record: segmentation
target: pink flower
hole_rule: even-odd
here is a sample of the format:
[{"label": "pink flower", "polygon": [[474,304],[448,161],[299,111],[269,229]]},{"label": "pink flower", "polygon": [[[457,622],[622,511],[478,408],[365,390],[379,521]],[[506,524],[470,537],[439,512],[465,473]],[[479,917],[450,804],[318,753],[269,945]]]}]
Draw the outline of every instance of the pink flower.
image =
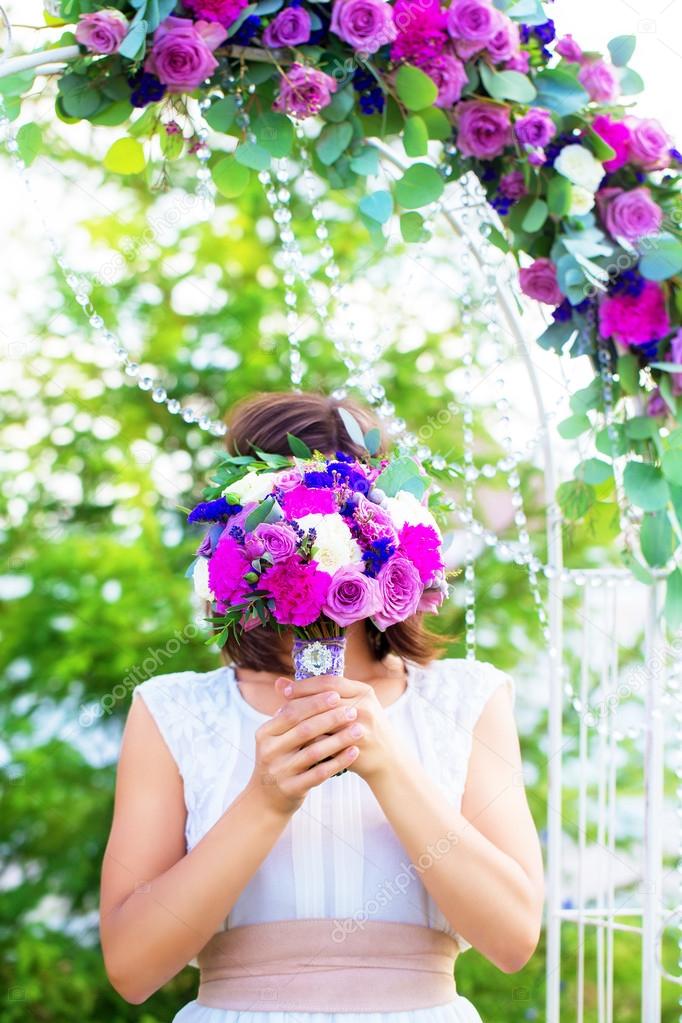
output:
[{"label": "pink flower", "polygon": [[468,80],[466,70],[462,62],[452,55],[444,52],[441,56],[435,56],[419,62],[420,69],[430,76],[438,87],[438,95],[433,104],[438,107],[445,108],[453,106],[460,98],[462,91]]},{"label": "pink flower", "polygon": [[581,63],[583,56],[583,52],[580,46],[573,38],[571,34],[566,34],[555,44],[555,52],[569,62],[576,63]]},{"label": "pink flower", "polygon": [[290,114],[300,120],[316,114],[330,104],[332,95],[337,90],[337,81],[316,68],[304,66],[298,63],[293,63],[280,78],[278,95],[273,104],[273,109],[279,112]]},{"label": "pink flower", "polygon": [[484,160],[491,159],[501,154],[511,141],[511,128],[509,108],[495,103],[477,100],[467,100],[459,103],[456,109],[458,120],[458,131],[457,146],[462,154]]},{"label": "pink flower", "polygon": [[[682,364],[682,329],[678,329],[676,333],[671,340],[669,353],[667,361],[678,364]],[[682,395],[682,372],[671,372],[673,393],[677,396]]]},{"label": "pink flower", "polygon": [[518,54],[520,45],[520,38],[518,25],[501,12],[497,11],[496,15],[497,26],[492,36],[488,39],[485,49],[492,62],[496,64],[511,60]]},{"label": "pink flower", "polygon": [[396,0],[393,10],[393,20],[397,33],[390,52],[391,60],[395,62],[406,61],[417,65],[431,57],[439,56],[443,51],[448,39],[445,29],[445,15],[440,6],[439,0]]},{"label": "pink flower", "polygon": [[639,187],[628,191],[618,188],[606,188],[599,191],[596,196],[597,206],[606,229],[613,238],[623,238],[634,243],[644,237],[658,233],[663,219],[663,211],[652,199],[648,187]]},{"label": "pink flower", "polygon": [[339,569],[333,574],[322,612],[339,625],[345,627],[375,614],[381,607],[381,594],[377,580],[366,575],[359,566],[349,565]]},{"label": "pink flower", "polygon": [[435,577],[444,567],[442,555],[442,543],[439,534],[430,526],[421,524],[413,525],[407,524],[402,527],[399,536],[400,544],[399,553],[405,556],[414,564],[418,571],[422,582],[426,586],[431,585]]},{"label": "pink flower", "polygon": [[549,305],[555,306],[560,305],[564,298],[557,281],[556,264],[550,259],[542,257],[535,260],[532,265],[519,271],[519,281],[521,290],[526,296]]},{"label": "pink flower", "polygon": [[249,590],[249,585],[244,578],[245,574],[251,570],[251,564],[243,548],[226,530],[221,536],[214,552],[208,563],[209,587],[216,597],[219,612],[242,601]]},{"label": "pink flower", "polygon": [[670,330],[670,323],[666,307],[664,291],[658,283],[647,280],[638,296],[624,294],[612,295],[602,299],[599,309],[599,323],[600,333],[603,338],[611,338],[625,346],[630,345],[645,344],[650,341],[662,339]]},{"label": "pink flower", "polygon": [[303,44],[309,40],[311,31],[311,22],[309,13],[303,7],[288,7],[278,13],[265,30],[262,37],[263,44],[269,48],[291,47]]},{"label": "pink flower", "polygon": [[528,153],[527,159],[529,164],[532,166],[539,167],[544,165],[546,161],[546,155],[543,149],[538,149]]},{"label": "pink flower", "polygon": [[672,143],[668,135],[658,121],[654,119],[642,119],[634,117],[626,117],[625,123],[630,133],[629,146],[629,159],[635,164],[645,170],[664,169],[670,164],[670,150]]},{"label": "pink flower", "polygon": [[293,468],[276,474],[275,479],[275,487],[283,491],[289,491],[301,484],[303,480],[303,476],[300,470],[296,468]]},{"label": "pink flower", "polygon": [[375,53],[380,47],[394,40],[398,36],[392,15],[392,9],[387,0],[334,0],[330,30],[359,52],[367,54]]},{"label": "pink flower", "polygon": [[530,69],[530,54],[526,51],[520,50],[510,58],[505,64],[505,70],[514,70],[526,75]]},{"label": "pink flower", "polygon": [[448,585],[444,573],[440,572],[434,580],[433,584],[425,588],[418,604],[417,611],[423,613],[435,613],[448,595]]},{"label": "pink flower", "polygon": [[191,91],[199,86],[206,78],[210,76],[218,65],[212,51],[224,41],[227,36],[226,28],[212,22],[200,21],[192,22],[186,19],[170,16],[163,21],[154,34],[152,48],[144,64],[145,70],[154,73],[172,94]]},{"label": "pink flower", "polygon": [[390,515],[378,505],[368,499],[363,495],[359,495],[353,514],[354,531],[357,531],[358,537],[368,545],[373,543],[378,539],[387,539],[397,544],[397,534]]},{"label": "pink flower", "polygon": [[259,588],[265,589],[270,595],[274,602],[273,614],[276,621],[284,625],[308,626],[314,622],[322,612],[331,579],[329,574],[318,570],[317,563],[313,561],[306,563],[296,556],[287,560],[276,564],[261,574]]},{"label": "pink flower", "polygon": [[297,548],[297,536],[293,529],[286,523],[261,523],[254,528],[253,537],[263,545],[264,553],[269,554],[274,563],[284,561],[295,555]]},{"label": "pink flower", "polygon": [[546,109],[532,107],[514,123],[514,132],[518,141],[522,144],[542,148],[546,146],[555,135],[557,130],[550,113]]},{"label": "pink flower", "polygon": [[446,14],[448,31],[455,43],[458,54],[465,59],[484,49],[499,29],[498,12],[487,0],[454,0]]},{"label": "pink flower", "polygon": [[217,22],[227,29],[237,20],[242,10],[248,5],[248,0],[184,0],[184,6],[193,12],[196,17],[208,21]]},{"label": "pink flower", "polygon": [[625,123],[614,121],[606,114],[598,114],[592,122],[592,129],[609,145],[615,150],[615,157],[603,163],[605,170],[611,172],[617,170],[627,162],[629,154],[630,131]]},{"label": "pink flower", "polygon": [[603,60],[599,59],[583,64],[578,74],[578,79],[589,94],[590,99],[598,103],[613,103],[619,94],[619,86],[614,69]]},{"label": "pink flower", "polygon": [[499,189],[503,196],[516,201],[527,194],[523,172],[519,170],[507,173],[500,178]]},{"label": "pink flower", "polygon": [[126,17],[119,11],[112,8],[106,8],[89,14],[81,14],[75,33],[75,38],[79,44],[86,47],[90,52],[100,54],[111,54],[116,53],[127,34],[129,26]]},{"label": "pink flower", "polygon": [[374,624],[382,631],[391,625],[405,620],[415,614],[421,597],[423,589],[418,570],[407,558],[398,555],[391,558],[384,565],[377,576],[381,597],[381,608],[371,617]]},{"label": "pink flower", "polygon": [[309,514],[329,514],[336,511],[334,495],[331,489],[325,488],[311,488],[302,484],[285,493],[281,503],[287,518],[292,519],[297,519]]}]

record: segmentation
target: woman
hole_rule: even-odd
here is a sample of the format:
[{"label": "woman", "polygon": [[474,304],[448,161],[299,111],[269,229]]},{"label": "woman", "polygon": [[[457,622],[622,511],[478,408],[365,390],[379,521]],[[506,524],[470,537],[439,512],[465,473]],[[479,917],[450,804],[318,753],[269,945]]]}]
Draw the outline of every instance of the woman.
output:
[{"label": "woman", "polygon": [[[434,659],[435,645],[417,617],[380,633],[368,619],[348,629],[345,678],[317,677],[291,684],[290,642],[261,626],[226,646],[228,664],[207,674],[188,672],[148,679],[137,688],[122,743],[113,825],[102,868],[101,944],[111,983],[128,1002],[142,1003],[192,960],[202,968],[198,999],[178,1012],[177,1023],[260,1023],[262,1012],[279,1012],[283,1023],[351,1023],[357,1013],[379,1012],[387,1023],[470,1023],[481,1020],[472,1003],[456,993],[452,965],[457,953],[473,945],[502,971],[515,972],[528,961],[538,942],[543,898],[542,855],[525,796],[510,677],[482,662]],[[236,407],[228,437],[233,452],[256,448],[288,455],[287,432],[298,436],[313,450],[362,454],[346,434],[335,400],[312,394],[261,395]],[[365,431],[376,425],[366,408],[344,401]]]}]

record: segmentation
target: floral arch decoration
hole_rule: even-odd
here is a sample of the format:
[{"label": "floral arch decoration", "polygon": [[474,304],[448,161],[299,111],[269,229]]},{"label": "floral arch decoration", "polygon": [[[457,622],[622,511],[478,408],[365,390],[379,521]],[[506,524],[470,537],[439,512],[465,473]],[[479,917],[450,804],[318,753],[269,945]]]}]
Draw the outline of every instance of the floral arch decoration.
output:
[{"label": "floral arch decoration", "polygon": [[[488,240],[517,263],[520,292],[544,305],[550,322],[537,341],[542,347],[591,360],[593,383],[571,396],[572,415],[558,426],[564,438],[594,431],[598,456],[584,460],[558,494],[564,517],[579,519],[607,488],[627,503],[626,560],[641,579],[668,576],[668,621],[682,622],[682,576],[675,557],[682,549],[682,252],[681,155],[658,121],[632,116],[628,105],[644,84],[629,64],[636,43],[632,35],[611,39],[608,58],[585,50],[569,35],[558,40],[541,0],[254,0],[111,0],[48,0],[44,20],[63,33],[53,47],[0,62],[0,117],[6,125],[17,120],[38,68],[47,63],[57,76],[56,116],[68,124],[84,120],[109,127],[117,135],[103,159],[106,170],[124,176],[142,175],[159,160],[167,167],[187,153],[198,156],[203,189],[234,200],[257,174],[267,183],[272,162],[303,150],[310,167],[333,189],[357,193],[360,218],[378,240],[397,215],[403,240],[415,244],[428,237],[429,215],[449,182],[474,172],[497,219],[487,230]],[[12,138],[25,165],[41,150],[40,128],[27,120]],[[401,155],[401,175],[376,188],[380,152],[388,144]]]}]

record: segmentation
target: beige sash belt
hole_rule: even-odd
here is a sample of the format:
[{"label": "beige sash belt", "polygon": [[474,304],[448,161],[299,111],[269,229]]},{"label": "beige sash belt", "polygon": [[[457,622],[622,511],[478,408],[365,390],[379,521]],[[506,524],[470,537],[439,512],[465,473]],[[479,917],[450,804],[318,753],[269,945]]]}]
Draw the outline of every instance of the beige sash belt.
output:
[{"label": "beige sash belt", "polygon": [[235,927],[215,935],[197,956],[201,974],[198,1003],[213,1008],[260,1011],[383,1012],[425,1008],[449,1003],[457,997],[452,966],[459,950],[455,941],[446,933],[423,926],[375,921],[360,923],[353,920],[304,919]]}]

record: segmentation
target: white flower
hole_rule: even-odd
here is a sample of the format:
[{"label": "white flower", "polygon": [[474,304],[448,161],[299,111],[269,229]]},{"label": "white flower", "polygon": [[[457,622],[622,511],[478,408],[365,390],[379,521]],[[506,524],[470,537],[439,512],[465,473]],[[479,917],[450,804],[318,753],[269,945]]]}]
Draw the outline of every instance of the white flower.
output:
[{"label": "white flower", "polygon": [[595,204],[594,196],[589,190],[577,185],[572,185],[571,190],[571,200],[568,214],[572,216],[582,216],[591,211]]},{"label": "white flower", "polygon": [[299,526],[305,530],[313,528],[317,531],[312,555],[318,563],[321,570],[332,574],[342,567],[362,561],[362,551],[340,514],[336,513],[326,514],[313,513],[298,519]]},{"label": "white flower", "polygon": [[554,162],[555,170],[574,184],[579,186],[592,193],[596,191],[605,173],[603,165],[585,148],[578,144],[572,144],[563,148]]},{"label": "white flower", "polygon": [[415,525],[420,524],[430,526],[439,533],[437,524],[429,509],[416,498],[411,492],[402,490],[394,497],[388,497],[382,507],[388,512],[395,527],[398,531],[406,524]]},{"label": "white flower", "polygon": [[209,581],[209,563],[207,558],[201,556],[196,559],[193,571],[193,584],[195,593],[203,600],[214,601],[215,597],[210,588]]},{"label": "white flower", "polygon": [[240,504],[244,504],[261,501],[271,493],[276,481],[273,474],[268,472],[252,472],[248,473],[241,479],[225,488],[223,496],[231,495],[237,498]]}]

